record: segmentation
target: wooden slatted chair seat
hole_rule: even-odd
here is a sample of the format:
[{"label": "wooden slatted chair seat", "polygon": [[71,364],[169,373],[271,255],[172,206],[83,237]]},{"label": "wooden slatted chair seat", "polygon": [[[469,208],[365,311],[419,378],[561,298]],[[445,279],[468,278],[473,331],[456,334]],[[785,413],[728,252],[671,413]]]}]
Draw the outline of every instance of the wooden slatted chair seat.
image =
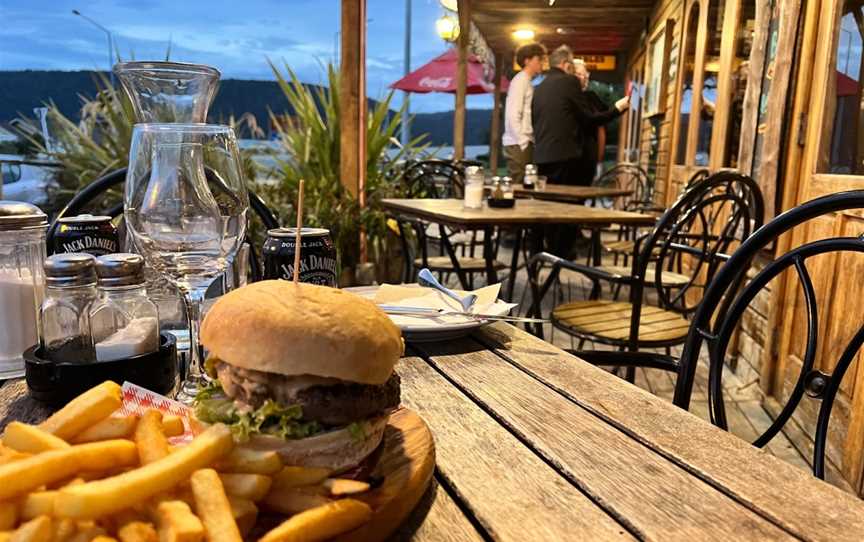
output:
[{"label": "wooden slatted chair seat", "polygon": [[[435,256],[427,258],[427,266],[431,271],[440,272],[455,271],[452,262],[449,256]],[[481,272],[486,270],[486,263],[484,258],[478,257],[458,257],[460,267],[467,272]],[[496,260],[493,265],[495,270],[501,270],[507,267],[504,263]],[[415,267],[422,268],[423,264],[422,258],[415,258],[414,263]]]},{"label": "wooden slatted chair seat", "polygon": [[[685,286],[689,283],[690,279],[687,275],[676,273],[669,271],[663,271],[662,275],[662,286],[670,288],[681,287]],[[631,268],[628,266],[600,266],[596,268],[615,276],[619,279],[624,279],[631,276]],[[646,270],[644,284],[652,287],[655,283],[655,268],[650,268]]]},{"label": "wooden slatted chair seat", "polygon": [[[618,240],[604,243],[603,247],[607,252],[627,256],[631,256],[633,253],[635,241],[631,240]],[[655,257],[659,255],[660,247],[655,247],[652,252]]]},{"label": "wooden slatted chair seat", "polygon": [[[554,325],[578,336],[592,336],[612,342],[626,343],[629,337],[633,305],[627,302],[604,300],[567,302],[554,308],[552,314],[552,321]],[[667,343],[671,341],[682,340],[686,337],[690,324],[680,313],[651,306],[643,306],[638,337],[639,342],[647,346],[651,343]]]}]

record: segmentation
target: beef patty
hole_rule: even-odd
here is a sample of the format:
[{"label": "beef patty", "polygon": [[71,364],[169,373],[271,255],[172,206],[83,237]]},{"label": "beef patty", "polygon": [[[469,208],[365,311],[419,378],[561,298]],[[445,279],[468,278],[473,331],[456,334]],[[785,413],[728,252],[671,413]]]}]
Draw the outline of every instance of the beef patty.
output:
[{"label": "beef patty", "polygon": [[301,406],[304,420],[334,426],[344,425],[370,417],[398,406],[400,402],[400,377],[394,372],[383,385],[370,385],[344,381],[336,379],[307,376],[291,376],[239,368],[220,361],[215,366],[219,380],[226,394],[234,399],[258,409],[269,398],[284,406],[296,404]]}]

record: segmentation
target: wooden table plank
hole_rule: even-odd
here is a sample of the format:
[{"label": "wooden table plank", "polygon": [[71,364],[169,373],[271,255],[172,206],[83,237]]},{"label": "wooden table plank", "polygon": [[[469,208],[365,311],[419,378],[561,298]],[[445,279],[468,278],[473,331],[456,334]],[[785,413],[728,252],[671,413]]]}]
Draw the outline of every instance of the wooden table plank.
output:
[{"label": "wooden table plank", "polygon": [[488,327],[478,334],[482,342],[548,386],[652,448],[752,509],[805,540],[858,541],[864,539],[864,502],[752,446],[748,442],[718,429],[688,413],[674,408],[667,402],[631,385],[603,370],[575,361],[573,357],[559,349],[511,326],[497,324]]},{"label": "wooden table plank", "polygon": [[631,525],[640,538],[652,540],[691,541],[697,532],[699,540],[710,541],[745,540],[792,540],[791,536],[745,507],[610,425],[471,340],[464,339],[451,342],[415,345],[424,357],[465,393],[495,415],[497,420],[522,438],[533,450],[566,472],[568,478],[621,521]]},{"label": "wooden table plank", "polygon": [[4,382],[0,388],[0,430],[1,432],[10,421],[21,421],[27,423],[39,423],[49,416],[54,410],[28,396],[26,381],[22,378]]},{"label": "wooden table plank", "polygon": [[593,502],[467,397],[461,393],[424,361],[415,357],[406,357],[396,367],[402,379],[403,402],[420,413],[431,429],[436,443],[436,458],[440,473],[458,500],[463,501],[490,536],[496,540],[530,541],[571,540],[631,540],[632,536]]},{"label": "wooden table plank", "polygon": [[652,225],[657,221],[655,217],[639,213],[569,204],[559,202],[525,199],[518,200],[512,209],[491,209],[487,207],[480,209],[465,209],[461,199],[383,199],[382,206],[387,210],[415,216],[424,220],[459,227],[477,227],[490,226],[556,224],[602,225],[613,224]]},{"label": "wooden table plank", "polygon": [[415,509],[399,529],[390,538],[391,542],[411,541],[416,542],[483,542],[483,537],[475,528],[443,486],[434,478],[432,483]]}]

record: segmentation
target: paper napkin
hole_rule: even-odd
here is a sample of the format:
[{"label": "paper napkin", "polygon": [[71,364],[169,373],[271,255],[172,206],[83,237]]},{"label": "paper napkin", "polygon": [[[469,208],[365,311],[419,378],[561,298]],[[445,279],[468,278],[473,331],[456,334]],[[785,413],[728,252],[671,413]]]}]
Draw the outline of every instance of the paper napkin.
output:
[{"label": "paper napkin", "polygon": [[[419,287],[418,285],[395,285],[383,284],[378,289],[373,300],[378,304],[383,304],[410,307],[432,308],[459,311],[463,310],[460,304],[455,300],[432,288]],[[506,315],[516,304],[506,303],[497,299],[500,291],[501,284],[494,284],[469,292],[454,290],[457,295],[463,296],[472,293],[478,296],[477,301],[470,311],[474,313],[500,315]],[[470,317],[455,315],[440,316],[432,318],[424,316],[389,315],[397,325],[416,326],[427,322],[432,326],[444,324],[458,324],[473,321]]]}]

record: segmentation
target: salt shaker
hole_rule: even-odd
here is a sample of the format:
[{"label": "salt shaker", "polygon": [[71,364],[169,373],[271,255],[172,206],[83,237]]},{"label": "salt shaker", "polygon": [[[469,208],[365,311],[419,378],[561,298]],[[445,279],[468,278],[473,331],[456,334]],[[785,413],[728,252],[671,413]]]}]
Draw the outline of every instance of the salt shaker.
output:
[{"label": "salt shaker", "polygon": [[469,209],[482,209],[484,191],[484,175],[483,168],[479,166],[468,166],[465,171],[464,198],[464,208]]},{"label": "salt shaker", "polygon": [[38,322],[37,313],[43,297],[43,277],[42,264],[46,254],[46,232],[48,225],[46,215],[37,207],[28,203],[9,201],[0,201],[0,379],[19,377],[24,375],[23,352],[38,342]]},{"label": "salt shaker", "polygon": [[512,179],[508,176],[504,176],[501,181],[501,188],[502,194],[504,199],[514,199],[514,193],[512,185]]},{"label": "salt shaker", "polygon": [[525,168],[523,180],[523,188],[527,190],[534,190],[538,173],[537,166],[533,164],[527,164]]},{"label": "salt shaker", "polygon": [[92,302],[96,299],[97,292],[96,288],[95,259],[92,255],[80,253],[56,254],[46,259],[44,264],[45,280],[45,298],[40,308],[39,317],[42,331],[41,344],[43,357],[54,362],[89,363],[95,360],[95,354],[92,343],[89,313]]},{"label": "salt shaker", "polygon": [[98,279],[98,297],[90,309],[90,316],[92,339],[97,361],[108,361],[127,358],[156,351],[159,347],[159,334],[158,311],[156,304],[148,297],[144,272],[144,260],[139,254],[115,253],[102,256],[96,259],[96,271]]}]

